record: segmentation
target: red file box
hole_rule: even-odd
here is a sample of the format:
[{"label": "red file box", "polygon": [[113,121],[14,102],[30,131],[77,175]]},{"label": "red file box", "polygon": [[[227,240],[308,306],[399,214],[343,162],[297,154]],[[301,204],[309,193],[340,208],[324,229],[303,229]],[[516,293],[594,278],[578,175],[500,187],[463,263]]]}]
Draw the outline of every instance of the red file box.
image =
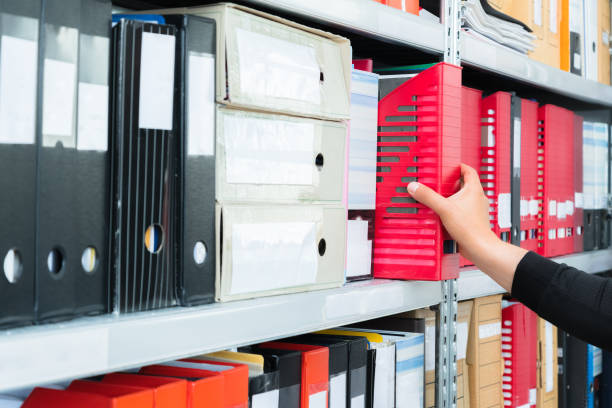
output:
[{"label": "red file box", "polygon": [[371,59],[353,59],[352,62],[354,69],[363,71],[372,72],[373,72],[373,60]]},{"label": "red file box", "polygon": [[[115,398],[101,395],[72,391],[43,388],[37,387],[30,394],[22,406],[22,408],[81,408],[85,407],[90,408],[112,408],[131,407],[131,405],[117,404]],[[137,407],[142,405],[133,405]]]},{"label": "red file box", "polygon": [[551,257],[573,253],[574,247],[573,231],[574,225],[573,215],[574,185],[574,120],[572,112],[563,108],[552,105],[544,105],[539,108],[538,149],[538,167],[543,173],[543,177],[539,178],[539,190],[542,194],[541,221],[541,226],[538,232],[538,251],[542,256]]},{"label": "red file box", "polygon": [[383,4],[385,4],[388,6],[399,9],[412,14],[419,15],[419,0],[383,0]]},{"label": "red file box", "polygon": [[[478,171],[480,167],[481,128],[481,107],[482,91],[463,86],[462,90],[461,105],[462,103],[461,126],[461,162],[468,165]],[[460,266],[474,265],[472,262],[460,256]]]},{"label": "red file box", "polygon": [[[120,407],[131,408],[154,408],[154,397],[153,392],[149,389],[138,387],[111,384],[107,384],[95,381],[77,380],[71,383],[66,391],[71,391],[108,397],[113,400],[113,407],[120,408]],[[88,406],[86,404],[82,406]]]},{"label": "red file box", "polygon": [[380,278],[426,280],[444,280],[458,277],[459,256],[455,243],[445,231],[438,216],[431,210],[413,200],[405,188],[409,182],[417,180],[447,197],[456,192],[460,172],[461,144],[461,68],[450,64],[439,63],[405,82],[379,101],[379,116],[376,213],[373,268],[375,277]]},{"label": "red file box", "polygon": [[325,401],[325,406],[328,407],[329,379],[329,349],[326,347],[278,342],[267,342],[259,345],[260,348],[290,350],[302,351],[301,405],[302,408],[306,408],[310,407],[313,400]]},{"label": "red file box", "polygon": [[502,309],[502,357],[504,361],[504,373],[502,379],[502,384],[504,407],[517,408],[530,405],[535,395],[536,387],[536,370],[537,358],[536,354],[537,340],[537,321],[534,313],[520,303],[512,301]]},{"label": "red file box", "polygon": [[506,242],[511,242],[511,158],[510,149],[511,137],[510,133],[511,107],[511,94],[504,92],[497,92],[482,99],[481,107],[482,119],[481,164],[479,173],[484,192],[489,200],[489,216],[492,230],[499,238]]},{"label": "red file box", "polygon": [[573,232],[574,242],[574,253],[583,252],[584,248],[583,242],[584,222],[584,216],[583,209],[584,207],[583,192],[583,117],[574,114],[574,127],[573,131],[574,137],[574,145],[573,149],[574,155],[574,212],[573,216],[574,222],[574,228]]},{"label": "red file box", "polygon": [[183,379],[167,377],[149,376],[136,374],[122,373],[113,373],[103,376],[102,383],[140,387],[151,390],[154,394],[155,408],[174,408],[178,407],[187,408],[187,381]]},{"label": "red file box", "polygon": [[537,164],[538,152],[538,106],[537,102],[527,100],[523,99],[521,105],[521,165],[520,198],[521,202],[520,233],[520,246],[528,250],[537,251],[538,245],[538,215],[540,210],[538,192],[538,174],[539,169]]},{"label": "red file box", "polygon": [[140,369],[140,374],[168,377],[180,378],[188,380],[187,385],[187,408],[226,408],[224,401],[224,393],[225,381],[224,377],[217,372],[196,369],[175,367],[160,365],[153,365],[144,367]]}]

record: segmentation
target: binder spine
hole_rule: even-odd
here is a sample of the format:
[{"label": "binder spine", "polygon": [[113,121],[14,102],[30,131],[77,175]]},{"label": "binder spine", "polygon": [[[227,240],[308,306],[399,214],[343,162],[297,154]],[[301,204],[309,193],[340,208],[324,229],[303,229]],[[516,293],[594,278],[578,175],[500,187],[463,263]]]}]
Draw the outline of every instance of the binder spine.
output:
[{"label": "binder spine", "polygon": [[542,169],[538,168],[538,103],[527,100],[522,100],[521,121],[522,130],[521,133],[521,165],[520,188],[521,199],[520,206],[520,246],[528,250],[537,251],[538,245],[538,229],[540,206],[538,202],[542,198],[538,196],[538,179],[543,177]]},{"label": "binder spine", "polygon": [[578,253],[584,251],[584,217],[583,178],[583,117],[574,114],[574,124],[573,131],[574,141],[573,145],[574,159],[574,212],[573,217],[574,221],[573,230],[573,235],[574,243],[573,252]]},{"label": "binder spine", "polygon": [[511,182],[510,171],[511,167],[510,158],[510,130],[511,94],[504,92],[498,92],[487,97],[482,100],[482,130],[481,153],[481,167],[479,173],[483,190],[489,201],[489,216],[492,230],[502,241],[511,242]]},{"label": "binder spine", "polygon": [[412,199],[406,189],[408,183],[417,180],[447,197],[455,193],[455,184],[460,175],[461,79],[461,68],[441,62],[404,83],[380,100],[378,120],[377,185],[374,254],[374,276],[378,278],[437,280],[457,278],[459,258],[455,243],[443,229],[440,219],[433,211]]}]

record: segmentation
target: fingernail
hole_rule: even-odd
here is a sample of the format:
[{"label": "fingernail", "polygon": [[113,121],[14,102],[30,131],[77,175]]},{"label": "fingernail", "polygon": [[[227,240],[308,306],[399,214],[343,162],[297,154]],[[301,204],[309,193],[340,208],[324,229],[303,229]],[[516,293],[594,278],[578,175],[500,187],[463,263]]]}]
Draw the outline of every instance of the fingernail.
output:
[{"label": "fingernail", "polygon": [[410,182],[407,187],[407,189],[410,194],[414,194],[418,188],[419,187],[419,183],[417,182]]}]

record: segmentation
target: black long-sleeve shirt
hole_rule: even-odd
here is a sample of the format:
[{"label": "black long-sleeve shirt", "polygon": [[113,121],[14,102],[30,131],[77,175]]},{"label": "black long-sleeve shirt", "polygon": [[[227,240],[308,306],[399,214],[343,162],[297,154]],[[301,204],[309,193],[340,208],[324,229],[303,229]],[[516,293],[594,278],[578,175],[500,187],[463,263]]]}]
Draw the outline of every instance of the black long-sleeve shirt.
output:
[{"label": "black long-sleeve shirt", "polygon": [[540,256],[533,252],[528,252],[517,266],[512,286],[512,295],[544,319],[572,335],[598,347],[612,351],[612,279],[589,274],[563,264],[559,264],[553,261]]}]

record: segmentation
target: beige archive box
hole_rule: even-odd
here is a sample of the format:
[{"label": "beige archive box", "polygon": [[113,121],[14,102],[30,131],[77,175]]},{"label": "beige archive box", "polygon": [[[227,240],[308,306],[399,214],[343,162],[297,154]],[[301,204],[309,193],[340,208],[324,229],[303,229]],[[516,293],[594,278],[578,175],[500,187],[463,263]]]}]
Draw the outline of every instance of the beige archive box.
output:
[{"label": "beige archive box", "polygon": [[466,361],[469,332],[473,305],[473,300],[458,302],[458,308],[456,328],[457,378],[457,406],[464,406],[468,408],[470,399],[469,384],[469,372]]},{"label": "beige archive box", "polygon": [[467,350],[467,356],[466,360],[469,374],[470,391],[470,408],[485,408],[502,407],[502,373],[503,367],[501,353],[501,294],[474,299]]},{"label": "beige archive box", "polygon": [[288,203],[320,203],[341,205],[344,195],[347,129],[346,123],[342,122],[327,121],[233,109],[221,107],[217,109],[216,190],[217,201],[221,203],[237,202]]},{"label": "beige archive box", "polygon": [[215,5],[159,10],[153,11],[158,14],[188,14],[213,18],[217,24],[217,55],[216,98],[218,102],[242,108],[261,110],[332,120],[350,119],[350,90],[352,54],[349,41],[345,38],[312,28],[266,13],[231,3],[221,3]]},{"label": "beige archive box", "polygon": [[610,85],[611,66],[610,61],[610,30],[611,26],[610,15],[610,4],[609,0],[598,0],[598,8],[597,23],[598,27],[597,31],[598,35],[597,57],[598,61],[598,82],[605,84]]},{"label": "beige archive box", "polygon": [[558,376],[557,341],[557,328],[550,323],[539,317],[538,322],[537,379],[537,408],[557,408],[558,404]]},{"label": "beige archive box", "polygon": [[346,209],[338,206],[315,205],[284,205],[272,206],[236,204],[216,205],[216,298],[220,301],[234,300],[336,287],[344,283],[344,273],[346,238]]}]

